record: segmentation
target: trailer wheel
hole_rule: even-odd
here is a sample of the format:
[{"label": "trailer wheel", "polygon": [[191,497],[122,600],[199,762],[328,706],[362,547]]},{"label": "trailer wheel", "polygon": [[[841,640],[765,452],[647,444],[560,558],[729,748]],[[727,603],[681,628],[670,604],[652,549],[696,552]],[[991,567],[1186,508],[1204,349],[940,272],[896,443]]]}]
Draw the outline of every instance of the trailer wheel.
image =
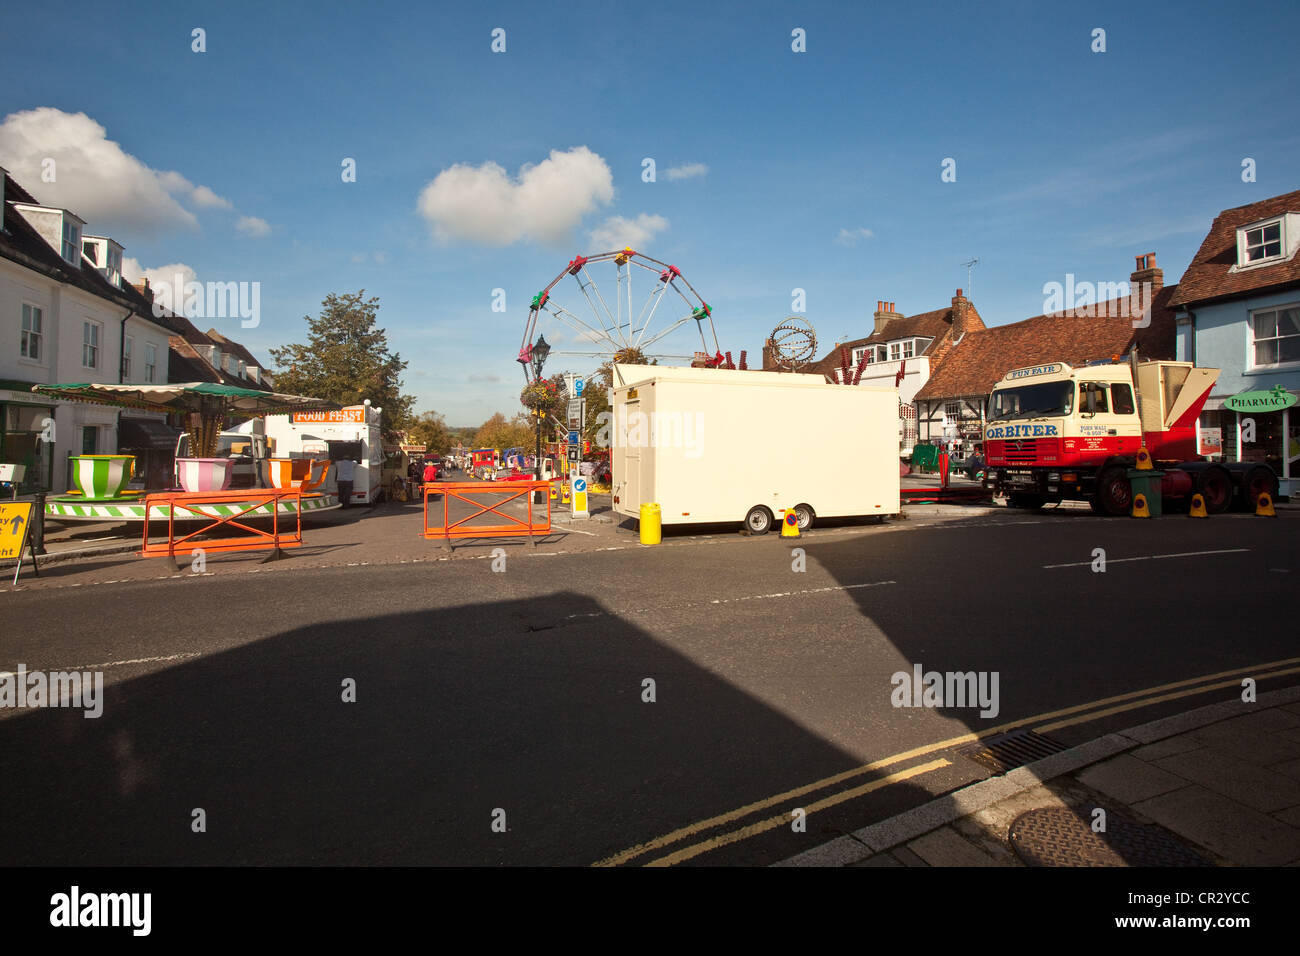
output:
[{"label": "trailer wheel", "polygon": [[1115,517],[1128,515],[1132,507],[1132,490],[1127,475],[1127,469],[1122,466],[1113,466],[1106,469],[1098,476],[1094,498],[1090,503],[1095,511],[1102,514]]},{"label": "trailer wheel", "polygon": [[1241,483],[1241,505],[1243,510],[1254,511],[1259,496],[1266,493],[1276,499],[1279,481],[1272,469],[1264,465],[1254,465],[1243,475]]},{"label": "trailer wheel", "polygon": [[797,504],[794,508],[796,515],[798,528],[801,533],[808,531],[813,525],[815,518],[815,513],[811,506],[804,504]]},{"label": "trailer wheel", "polygon": [[744,521],[745,528],[753,535],[764,535],[770,531],[774,519],[771,511],[764,506],[759,505],[750,509]]},{"label": "trailer wheel", "polygon": [[1232,503],[1234,487],[1228,470],[1213,466],[1200,471],[1196,476],[1196,489],[1204,497],[1207,512],[1211,514],[1221,514],[1227,511]]}]

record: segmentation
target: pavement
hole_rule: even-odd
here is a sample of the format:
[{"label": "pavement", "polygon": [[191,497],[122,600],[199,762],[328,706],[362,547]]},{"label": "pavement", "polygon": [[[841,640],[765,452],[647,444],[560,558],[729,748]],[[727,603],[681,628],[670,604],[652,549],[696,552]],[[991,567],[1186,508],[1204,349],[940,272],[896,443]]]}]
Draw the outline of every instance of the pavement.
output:
[{"label": "pavement", "polygon": [[963,788],[789,858],[774,866],[995,867],[1052,866],[1300,866],[1300,690],[1299,686],[1259,695],[1258,701],[1213,704],[1112,733]]}]

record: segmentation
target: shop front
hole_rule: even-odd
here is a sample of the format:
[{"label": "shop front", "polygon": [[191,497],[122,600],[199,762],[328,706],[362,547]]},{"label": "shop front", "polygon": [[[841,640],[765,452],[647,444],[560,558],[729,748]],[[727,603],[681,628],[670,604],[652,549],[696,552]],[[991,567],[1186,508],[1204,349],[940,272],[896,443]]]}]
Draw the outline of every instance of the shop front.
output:
[{"label": "shop front", "polygon": [[30,391],[21,391],[0,387],[0,462],[25,466],[25,474],[18,490],[21,495],[50,489],[53,478],[55,409],[51,405],[34,402]]},{"label": "shop front", "polygon": [[1277,386],[1267,391],[1250,391],[1208,401],[1198,423],[1198,439],[1202,455],[1217,461],[1262,463],[1271,467],[1279,479],[1279,495],[1288,497],[1300,492],[1300,411],[1295,407],[1298,399],[1296,392]]}]

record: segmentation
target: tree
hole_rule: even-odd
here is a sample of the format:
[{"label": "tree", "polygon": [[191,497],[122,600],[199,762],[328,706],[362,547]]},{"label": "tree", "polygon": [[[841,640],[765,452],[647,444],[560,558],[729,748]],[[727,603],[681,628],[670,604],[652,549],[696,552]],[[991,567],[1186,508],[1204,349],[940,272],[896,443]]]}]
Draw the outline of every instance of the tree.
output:
[{"label": "tree", "polygon": [[607,389],[612,389],[613,384],[612,364],[658,365],[658,359],[649,359],[641,349],[634,347],[628,347],[616,352],[612,361],[602,363],[593,377],[604,383]]},{"label": "tree", "polygon": [[473,448],[494,448],[498,450],[514,447],[532,447],[534,440],[534,431],[527,418],[523,414],[516,416],[512,421],[507,421],[504,415],[498,412],[489,418],[478,430],[474,436]]},{"label": "tree", "polygon": [[414,418],[406,432],[413,443],[425,445],[428,453],[447,454],[454,443],[452,434],[443,416],[435,411],[427,411]]},{"label": "tree", "polygon": [[413,397],[402,393],[401,374],[408,365],[397,354],[389,351],[385,329],[377,327],[378,297],[364,298],[364,289],[354,294],[329,294],[323,301],[319,317],[304,316],[308,329],[308,343],[269,349],[278,370],[275,374],[276,390],[330,400],[345,406],[362,404],[366,399],[383,410],[383,432],[390,438],[410,424]]}]

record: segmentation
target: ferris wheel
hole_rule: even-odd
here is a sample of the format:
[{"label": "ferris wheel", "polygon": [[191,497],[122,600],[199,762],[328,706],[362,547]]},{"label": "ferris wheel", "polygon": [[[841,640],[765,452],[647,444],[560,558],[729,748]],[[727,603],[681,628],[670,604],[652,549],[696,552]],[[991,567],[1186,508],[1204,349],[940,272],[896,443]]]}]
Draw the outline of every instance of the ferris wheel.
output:
[{"label": "ferris wheel", "polygon": [[[663,361],[701,361],[713,367],[731,364],[729,353],[724,359],[713,324],[711,308],[675,266],[654,259],[629,248],[588,256],[578,255],[532,300],[517,361],[523,365],[526,380],[532,377],[530,362],[535,337],[562,326],[573,333],[574,350],[553,349],[553,355],[594,357],[603,362],[617,360],[621,353],[636,351]],[[646,293],[634,293],[634,275],[645,282]],[[696,329],[679,331],[693,321]],[[701,350],[693,348],[697,332]]]}]

